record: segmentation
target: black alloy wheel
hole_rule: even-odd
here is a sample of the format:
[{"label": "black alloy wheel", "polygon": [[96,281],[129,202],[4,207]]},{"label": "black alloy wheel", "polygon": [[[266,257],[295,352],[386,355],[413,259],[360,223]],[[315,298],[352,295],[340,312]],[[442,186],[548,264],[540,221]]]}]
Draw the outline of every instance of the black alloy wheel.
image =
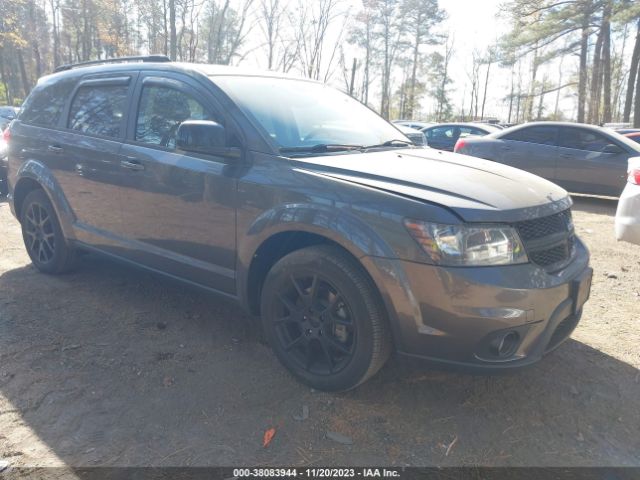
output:
[{"label": "black alloy wheel", "polygon": [[261,314],[264,333],[279,360],[299,380],[319,390],[344,391],[355,387],[375,374],[384,364],[390,355],[392,344],[385,310],[377,290],[358,261],[339,247],[320,245],[297,250],[283,257],[271,268],[264,283],[261,296]]},{"label": "black alloy wheel", "polygon": [[35,267],[43,273],[57,274],[68,271],[73,265],[75,258],[75,252],[65,239],[57,216],[52,204],[44,190],[37,189],[28,193],[23,202],[20,217],[23,239],[27,251]]}]

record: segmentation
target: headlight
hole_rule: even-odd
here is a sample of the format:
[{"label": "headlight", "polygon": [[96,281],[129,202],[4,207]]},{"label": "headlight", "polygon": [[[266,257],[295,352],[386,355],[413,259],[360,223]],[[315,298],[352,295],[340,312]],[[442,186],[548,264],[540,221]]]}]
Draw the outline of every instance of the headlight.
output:
[{"label": "headlight", "polygon": [[406,219],[404,224],[408,230],[435,264],[451,266],[476,266],[499,265],[528,263],[528,258],[518,234],[512,227],[500,225],[450,225],[430,223]]}]

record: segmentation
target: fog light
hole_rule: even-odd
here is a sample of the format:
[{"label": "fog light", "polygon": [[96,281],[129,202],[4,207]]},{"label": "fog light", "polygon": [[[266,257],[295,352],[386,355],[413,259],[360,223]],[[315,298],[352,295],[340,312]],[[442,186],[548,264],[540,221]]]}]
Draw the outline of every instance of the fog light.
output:
[{"label": "fog light", "polygon": [[513,355],[518,345],[520,337],[518,333],[514,331],[510,331],[493,339],[490,344],[490,350],[492,354],[501,358],[505,358]]}]

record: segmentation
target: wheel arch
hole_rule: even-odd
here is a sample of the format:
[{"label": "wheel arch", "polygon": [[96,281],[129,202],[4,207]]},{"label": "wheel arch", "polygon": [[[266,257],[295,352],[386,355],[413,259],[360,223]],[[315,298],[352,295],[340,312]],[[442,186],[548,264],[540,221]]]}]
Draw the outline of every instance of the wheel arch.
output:
[{"label": "wheel arch", "polygon": [[73,230],[72,226],[74,219],[71,208],[63,192],[61,187],[51,171],[42,163],[31,160],[24,163],[17,172],[15,184],[13,188],[12,202],[13,210],[19,221],[24,200],[29,193],[34,190],[39,189],[43,190],[51,202],[58,218],[62,230],[64,235],[67,239],[73,238]]},{"label": "wheel arch", "polygon": [[237,289],[239,298],[252,314],[259,315],[259,301],[262,284],[270,268],[282,257],[296,250],[309,246],[323,244],[333,245],[349,254],[361,267],[371,279],[373,285],[379,291],[380,287],[361,260],[364,256],[395,257],[395,252],[373,228],[349,211],[329,206],[304,203],[282,205],[264,212],[252,221],[248,228],[244,229],[247,233],[239,237],[237,267]]}]

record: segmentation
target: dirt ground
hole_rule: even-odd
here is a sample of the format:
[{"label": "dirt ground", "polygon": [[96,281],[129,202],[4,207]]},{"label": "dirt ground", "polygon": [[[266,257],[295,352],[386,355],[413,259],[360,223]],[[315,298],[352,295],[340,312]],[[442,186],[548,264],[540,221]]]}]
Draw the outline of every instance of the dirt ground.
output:
[{"label": "dirt ground", "polygon": [[[6,200],[0,200],[0,457],[14,466],[67,466],[342,465],[387,465],[580,466],[611,465],[640,466],[640,246],[614,242],[613,229],[614,200],[576,198],[574,215],[577,231],[590,247],[595,274],[592,296],[573,338],[533,368],[511,375],[486,377],[410,369],[393,359],[376,377],[353,392],[337,395],[315,392],[291,379],[267,348],[247,333],[244,313],[231,303],[162,278],[92,256],[85,257],[76,272],[55,278],[37,273],[31,265],[22,244],[18,222],[11,216]],[[263,448],[263,433],[271,427],[277,431],[269,447]],[[352,440],[351,446],[337,441],[327,432],[336,432]]]}]

